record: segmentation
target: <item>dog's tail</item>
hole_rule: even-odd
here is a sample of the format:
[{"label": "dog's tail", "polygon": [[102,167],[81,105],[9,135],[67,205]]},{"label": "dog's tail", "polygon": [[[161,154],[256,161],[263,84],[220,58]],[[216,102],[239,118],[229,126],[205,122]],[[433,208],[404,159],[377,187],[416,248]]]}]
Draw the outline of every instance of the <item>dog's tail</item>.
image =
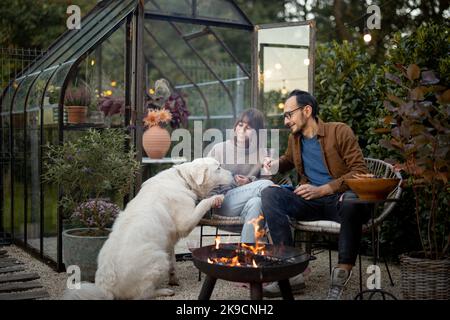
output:
[{"label": "dog's tail", "polygon": [[85,282],[80,283],[82,288],[66,289],[63,295],[62,300],[113,300],[114,298],[113,294],[106,291],[98,287],[93,283]]}]

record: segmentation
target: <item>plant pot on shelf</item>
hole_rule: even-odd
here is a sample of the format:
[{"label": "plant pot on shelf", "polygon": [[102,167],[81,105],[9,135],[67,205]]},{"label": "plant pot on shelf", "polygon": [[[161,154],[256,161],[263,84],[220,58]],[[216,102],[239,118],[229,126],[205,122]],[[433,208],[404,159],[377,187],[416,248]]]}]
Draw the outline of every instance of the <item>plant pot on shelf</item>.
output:
[{"label": "plant pot on shelf", "polygon": [[447,258],[435,260],[422,258],[423,255],[416,253],[411,253],[409,254],[403,254],[400,256],[401,278],[401,290],[404,299],[411,300],[450,300],[450,258]]},{"label": "plant pot on shelf", "polygon": [[144,150],[149,157],[153,159],[160,159],[164,157],[169,150],[171,141],[169,132],[166,129],[156,125],[149,128],[144,132],[142,141]]},{"label": "plant pot on shelf", "polygon": [[77,124],[86,123],[87,116],[87,112],[88,108],[85,106],[66,106],[66,108],[68,116],[68,123],[73,124]]}]

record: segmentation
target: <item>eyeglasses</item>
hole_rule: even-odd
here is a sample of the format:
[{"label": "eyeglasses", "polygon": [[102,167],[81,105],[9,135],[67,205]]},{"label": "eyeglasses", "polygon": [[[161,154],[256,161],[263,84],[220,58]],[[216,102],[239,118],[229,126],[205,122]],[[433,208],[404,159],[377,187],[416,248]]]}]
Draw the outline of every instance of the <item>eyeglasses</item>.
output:
[{"label": "eyeglasses", "polygon": [[284,118],[288,118],[286,119],[290,120],[292,116],[295,112],[296,111],[305,107],[306,106],[301,106],[299,107],[298,107],[295,109],[288,112],[286,112],[283,114]]}]

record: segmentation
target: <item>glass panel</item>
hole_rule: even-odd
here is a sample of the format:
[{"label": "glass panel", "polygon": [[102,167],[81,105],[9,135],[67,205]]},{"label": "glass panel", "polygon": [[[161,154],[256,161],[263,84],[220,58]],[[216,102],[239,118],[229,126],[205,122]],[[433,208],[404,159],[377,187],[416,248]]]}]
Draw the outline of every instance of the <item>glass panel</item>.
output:
[{"label": "glass panel", "polygon": [[170,15],[183,15],[192,16],[192,7],[191,0],[147,0],[144,7],[146,11],[152,11],[160,13],[164,13]]},{"label": "glass panel", "polygon": [[[123,127],[125,124],[125,24],[124,24],[82,61],[78,66],[72,79],[71,79],[65,94],[65,109],[68,113],[68,119],[65,123],[68,127],[90,126],[95,127],[102,126]],[[87,116],[75,119],[73,112],[79,110],[83,106]]]},{"label": "glass panel", "polygon": [[[184,95],[190,114],[190,120],[206,120],[205,98],[211,118],[205,126],[225,129],[230,127],[234,124],[233,116],[232,103],[227,92],[211,72],[189,46],[193,47],[209,66],[224,83],[236,105],[236,114],[250,106],[250,98],[251,86],[248,77],[226,50],[221,45],[215,36],[210,33],[190,38],[188,44],[180,37],[180,33],[184,35],[190,35],[204,30],[205,26],[180,23],[173,23],[174,27],[167,22],[155,21],[145,21],[144,52],[146,63],[147,88],[152,87],[157,79],[163,77],[169,80],[174,87]],[[250,42],[251,33],[240,30],[233,35],[242,35],[239,40],[248,39],[246,46],[246,57],[248,65],[250,61]],[[250,66],[244,64],[244,68],[250,70]],[[221,30],[225,28],[215,28],[213,30]],[[235,44],[240,42],[236,41],[231,44]],[[229,49],[237,47],[236,45]]]},{"label": "glass panel", "polygon": [[146,12],[161,14],[169,16],[183,16],[187,18],[195,19],[198,18],[221,22],[235,23],[243,25],[251,26],[251,24],[248,20],[238,9],[236,5],[228,1],[220,0],[197,0],[196,11],[194,14],[192,4],[192,0],[146,0],[145,7]]},{"label": "glass panel", "polygon": [[1,205],[0,210],[1,219],[0,224],[3,228],[1,231],[7,234],[11,234],[11,174],[10,163],[9,159],[2,158],[0,161],[0,165],[1,191],[0,195]]},{"label": "glass panel", "polygon": [[298,26],[293,26],[270,28],[258,29],[258,43],[263,43],[285,45],[305,46],[309,47],[310,33],[310,25],[296,25]]},{"label": "glass panel", "polygon": [[181,31],[184,37],[185,36],[189,36],[189,35],[203,31],[205,28],[205,26],[203,25],[198,24],[180,23],[174,23]]},{"label": "glass panel", "polygon": [[237,29],[226,28],[210,27],[211,30],[217,34],[217,35],[226,45],[237,59],[239,61],[244,65],[249,73],[251,72],[251,47],[253,32],[245,31]]},{"label": "glass panel", "polygon": [[[308,91],[308,49],[300,48],[286,48],[278,46],[267,46],[261,48],[262,65],[261,74],[262,79],[261,83],[264,94],[264,110],[267,115],[280,114],[282,106],[281,104],[286,97],[288,93],[295,89]],[[289,63],[292,61],[296,61],[296,63]]]},{"label": "glass panel", "polygon": [[12,98],[14,93],[18,87],[17,83],[12,84],[14,85],[9,86],[2,101],[2,109],[0,114],[1,116],[2,135],[1,144],[1,158],[7,158],[9,159],[11,151],[10,140],[10,130],[9,132],[10,124],[10,113]]},{"label": "glass panel", "polygon": [[[57,71],[52,71],[41,77],[51,77],[45,90],[43,105],[43,119],[42,145],[44,146],[48,144],[55,145],[59,143],[59,129],[58,125],[59,113],[58,105],[61,92],[61,87],[72,65],[72,61],[59,67]],[[43,241],[43,254],[55,261],[57,260],[57,218],[58,208],[57,204],[58,198],[58,186],[46,182],[42,182],[43,202],[43,218],[44,222]],[[46,148],[43,148],[42,161],[46,162]]]},{"label": "glass panel", "polygon": [[1,152],[0,157],[0,175],[2,187],[1,194],[1,206],[2,220],[1,222],[5,232],[11,235],[12,231],[11,208],[12,203],[11,182],[11,164],[10,159],[11,155],[10,132],[10,112],[13,95],[18,86],[18,82],[14,82],[11,86],[9,86],[2,101],[2,111],[0,115],[1,119],[1,144],[0,148]]},{"label": "glass panel", "polygon": [[[59,109],[58,107],[63,83],[66,78],[69,71],[72,65],[72,62],[69,62],[59,67],[57,71],[51,74],[51,78],[45,90],[43,105],[43,120],[44,128],[50,130],[57,130],[58,128]],[[64,117],[67,118],[67,116],[64,112]]]},{"label": "glass panel", "polygon": [[14,202],[13,206],[14,216],[14,238],[24,240],[25,224],[25,174],[26,169],[25,158],[25,114],[24,112],[26,100],[29,90],[38,74],[34,74],[23,79],[23,80],[18,89],[13,103],[12,116],[13,148],[13,157],[14,157],[12,165],[13,175],[13,186]]},{"label": "glass panel", "polygon": [[309,91],[309,75],[311,71],[309,46],[310,28],[309,24],[285,27],[263,28],[258,30],[258,51],[259,63],[258,67],[260,98],[259,105],[261,105],[265,114],[269,117],[282,114],[283,105],[288,93],[295,89]]},{"label": "glass panel", "polygon": [[30,94],[28,98],[26,109],[26,124],[27,128],[26,137],[26,172],[25,172],[27,183],[27,242],[31,247],[40,250],[40,218],[41,214],[40,207],[41,194],[40,189],[40,151],[41,141],[40,136],[41,132],[41,109],[40,107],[46,86],[51,76],[56,70],[56,68],[51,68],[41,73],[34,83],[30,90]]},{"label": "glass panel", "polygon": [[[157,79],[161,77],[167,78],[176,89],[185,96],[189,111],[193,115],[203,116],[206,114],[205,109],[205,103],[197,88],[192,84],[191,79],[203,92],[207,83],[212,83],[209,88],[218,86],[212,82],[215,80],[212,75],[204,66],[198,57],[193,54],[191,49],[186,44],[170,24],[163,21],[145,21],[144,44],[144,53],[146,61],[146,82],[147,88],[151,88]],[[205,98],[208,99],[205,92]]]},{"label": "glass panel", "polygon": [[[213,34],[208,34],[203,36],[194,38],[189,42],[192,46],[200,55],[225,86],[226,90],[215,77],[211,84],[205,86],[209,96],[214,97],[211,101],[210,114],[219,116],[224,115],[233,116],[233,104],[236,109],[236,115],[244,109],[250,107],[250,97],[251,83],[248,77],[241,68],[219,42]],[[209,93],[212,88],[213,91]]]},{"label": "glass panel", "polygon": [[205,18],[227,20],[227,21],[238,22],[248,24],[247,20],[242,15],[237,9],[235,5],[228,1],[220,0],[197,0],[197,11],[198,17]]},{"label": "glass panel", "polygon": [[31,68],[29,72],[38,69],[44,69],[54,65],[78,58],[95,45],[98,40],[106,34],[128,15],[135,8],[136,4],[135,0],[121,1],[113,1],[102,3],[102,7],[94,12],[88,15],[86,21],[82,21],[81,29],[71,32],[51,49],[49,54],[45,56]]},{"label": "glass panel", "polygon": [[[68,48],[67,52],[63,54],[62,58],[58,61],[65,61],[68,59],[74,59],[79,57],[91,48],[114,27],[116,26],[119,21],[123,21],[128,14],[134,6],[126,5],[122,2],[121,5],[113,9],[107,17],[104,17],[103,21],[94,27],[82,40],[77,42]],[[115,17],[115,21],[111,22],[111,16]]]}]

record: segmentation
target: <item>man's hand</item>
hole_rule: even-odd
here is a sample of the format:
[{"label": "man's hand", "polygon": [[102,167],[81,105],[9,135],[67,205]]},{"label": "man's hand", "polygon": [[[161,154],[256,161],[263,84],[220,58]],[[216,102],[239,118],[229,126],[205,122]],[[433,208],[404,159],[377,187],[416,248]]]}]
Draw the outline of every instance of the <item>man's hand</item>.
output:
[{"label": "man's hand", "polygon": [[273,160],[273,159],[269,157],[265,157],[267,158],[264,158],[263,163],[264,175],[273,175],[272,171],[271,173],[271,168],[274,167],[278,166],[278,164],[279,160]]},{"label": "man's hand", "polygon": [[250,183],[251,181],[248,177],[241,175],[235,175],[235,181],[238,186],[240,186]]},{"label": "man's hand", "polygon": [[304,184],[297,187],[294,191],[294,193],[300,196],[306,200],[310,200],[322,197],[333,193],[330,186],[328,184],[318,187],[308,184]]}]

